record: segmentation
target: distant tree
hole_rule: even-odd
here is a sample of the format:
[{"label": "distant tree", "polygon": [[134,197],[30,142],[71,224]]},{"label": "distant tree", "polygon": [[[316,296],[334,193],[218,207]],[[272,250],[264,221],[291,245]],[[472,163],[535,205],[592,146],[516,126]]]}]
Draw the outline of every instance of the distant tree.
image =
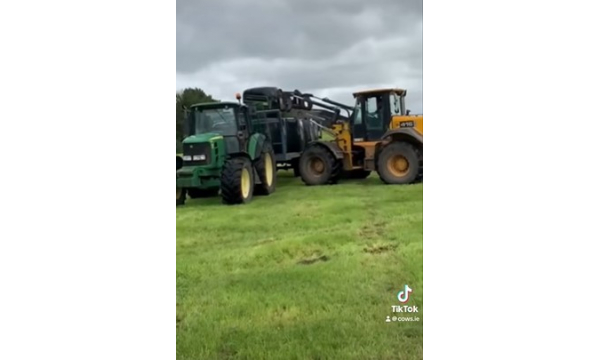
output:
[{"label": "distant tree", "polygon": [[177,128],[176,132],[177,140],[177,151],[180,152],[180,147],[184,134],[184,106],[189,108],[192,104],[211,102],[217,102],[218,100],[207,94],[202,89],[196,88],[187,88],[176,93],[176,124]]}]

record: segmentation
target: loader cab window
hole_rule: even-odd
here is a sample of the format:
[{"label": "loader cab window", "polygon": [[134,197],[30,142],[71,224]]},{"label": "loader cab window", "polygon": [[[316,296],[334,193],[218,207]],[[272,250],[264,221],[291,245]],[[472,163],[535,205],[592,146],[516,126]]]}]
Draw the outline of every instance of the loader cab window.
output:
[{"label": "loader cab window", "polygon": [[224,136],[235,136],[237,132],[238,126],[237,128],[235,109],[231,107],[222,107],[224,108],[204,109],[197,109],[194,111],[195,133],[196,135],[206,133],[212,133],[210,132],[218,133]]},{"label": "loader cab window", "polygon": [[378,130],[383,128],[383,119],[384,105],[383,96],[380,95],[367,98],[365,103],[366,119],[366,130]]},{"label": "loader cab window", "polygon": [[359,100],[357,100],[356,105],[353,112],[353,124],[356,125],[361,125],[363,124],[362,107],[362,102],[359,98]]}]

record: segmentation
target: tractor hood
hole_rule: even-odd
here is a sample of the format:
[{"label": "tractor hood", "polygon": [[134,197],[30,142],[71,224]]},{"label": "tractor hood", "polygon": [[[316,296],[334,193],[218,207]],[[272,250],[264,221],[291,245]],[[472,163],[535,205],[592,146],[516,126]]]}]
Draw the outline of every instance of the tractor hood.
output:
[{"label": "tractor hood", "polygon": [[203,134],[193,135],[188,137],[183,140],[183,144],[191,144],[198,143],[209,142],[221,139],[224,137],[221,134],[217,133],[205,133]]},{"label": "tractor hood", "polygon": [[[191,169],[197,167],[206,169],[219,168],[222,166],[222,158],[225,152],[224,137],[220,134],[212,132],[189,136],[183,140],[183,167],[179,170],[181,174],[191,171]],[[195,173],[197,177],[199,173]]]}]

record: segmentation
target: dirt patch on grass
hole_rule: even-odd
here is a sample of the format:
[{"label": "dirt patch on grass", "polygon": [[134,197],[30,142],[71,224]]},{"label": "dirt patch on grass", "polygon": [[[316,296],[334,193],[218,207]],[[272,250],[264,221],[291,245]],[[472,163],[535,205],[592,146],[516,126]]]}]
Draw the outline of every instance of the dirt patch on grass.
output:
[{"label": "dirt patch on grass", "polygon": [[386,222],[374,222],[376,223],[364,225],[359,231],[358,234],[361,238],[366,239],[373,239],[383,237],[385,234],[385,230]]},{"label": "dirt patch on grass", "polygon": [[298,260],[298,264],[303,265],[308,265],[313,264],[320,261],[326,262],[327,261],[330,259],[328,256],[324,255],[319,255],[321,256],[314,256],[300,260],[299,262]]},{"label": "dirt patch on grass", "polygon": [[364,252],[372,254],[380,254],[385,252],[392,251],[396,249],[398,245],[396,244],[376,244],[372,245],[369,245],[363,248],[363,252]]}]

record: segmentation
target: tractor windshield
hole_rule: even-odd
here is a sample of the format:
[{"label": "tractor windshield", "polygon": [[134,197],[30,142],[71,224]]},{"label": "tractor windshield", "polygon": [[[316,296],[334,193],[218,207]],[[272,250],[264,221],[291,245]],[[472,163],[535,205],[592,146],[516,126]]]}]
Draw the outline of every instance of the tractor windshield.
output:
[{"label": "tractor windshield", "polygon": [[204,109],[198,109],[194,111],[195,130],[195,134],[200,134],[212,132],[215,132],[225,136],[235,136],[237,132],[236,118],[234,108],[228,107],[222,107],[224,108]]}]

